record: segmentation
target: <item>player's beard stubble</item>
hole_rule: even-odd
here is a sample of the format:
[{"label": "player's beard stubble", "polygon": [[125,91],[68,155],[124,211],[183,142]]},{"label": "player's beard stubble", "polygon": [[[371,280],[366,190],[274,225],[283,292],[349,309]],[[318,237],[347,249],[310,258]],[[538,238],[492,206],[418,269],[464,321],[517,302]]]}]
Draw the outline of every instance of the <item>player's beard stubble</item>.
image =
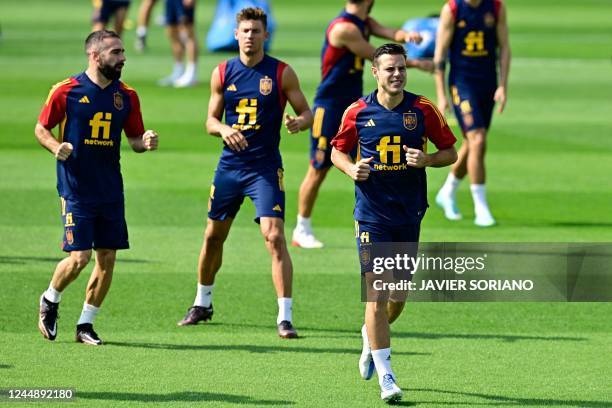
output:
[{"label": "player's beard stubble", "polygon": [[105,77],[110,80],[118,80],[121,76],[123,64],[122,62],[117,63],[113,65],[105,61],[100,61],[98,64],[98,71]]}]

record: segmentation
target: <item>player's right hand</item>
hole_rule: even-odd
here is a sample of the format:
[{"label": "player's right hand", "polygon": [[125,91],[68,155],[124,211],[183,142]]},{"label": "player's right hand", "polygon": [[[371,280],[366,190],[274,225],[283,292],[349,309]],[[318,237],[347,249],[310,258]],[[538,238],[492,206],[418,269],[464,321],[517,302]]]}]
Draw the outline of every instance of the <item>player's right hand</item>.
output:
[{"label": "player's right hand", "polygon": [[448,101],[446,97],[446,95],[438,95],[437,102],[437,106],[439,111],[443,113],[443,114],[448,112],[449,110],[449,106]]},{"label": "player's right hand", "polygon": [[231,150],[238,152],[245,150],[248,146],[248,143],[245,137],[238,130],[228,127],[228,132],[222,132],[221,135],[222,139]]},{"label": "player's right hand", "polygon": [[420,33],[415,31],[405,32],[405,41],[406,43],[411,42],[416,44],[420,44],[422,42],[423,38],[420,34]]},{"label": "player's right hand", "polygon": [[72,144],[67,142],[62,142],[58,147],[54,155],[58,160],[63,161],[67,160],[73,150],[73,146]]},{"label": "player's right hand", "polygon": [[371,168],[369,163],[373,160],[373,157],[368,157],[370,158],[358,160],[355,164],[351,166],[350,171],[350,177],[355,181],[365,181],[369,176]]}]

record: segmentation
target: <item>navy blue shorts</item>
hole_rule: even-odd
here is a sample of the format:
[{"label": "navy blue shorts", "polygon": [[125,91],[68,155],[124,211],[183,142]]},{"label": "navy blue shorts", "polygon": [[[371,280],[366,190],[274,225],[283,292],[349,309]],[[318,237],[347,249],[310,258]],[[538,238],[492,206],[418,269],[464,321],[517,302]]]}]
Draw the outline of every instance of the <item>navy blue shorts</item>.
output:
[{"label": "navy blue shorts", "polygon": [[93,22],[107,24],[111,18],[119,9],[124,8],[128,8],[130,4],[130,0],[100,0],[94,2],[94,9]]},{"label": "navy blue shorts", "polygon": [[490,87],[480,88],[460,83],[450,84],[451,98],[455,114],[458,121],[464,134],[467,132],[480,128],[488,129],[490,125],[495,104],[494,95],[497,87]]},{"label": "navy blue shorts", "polygon": [[127,225],[125,219],[124,202],[92,204],[84,204],[71,200],[66,200],[60,196],[62,221],[64,225],[64,232],[62,249],[66,252],[94,249],[125,249],[129,248]]},{"label": "navy blue shorts", "polygon": [[188,8],[183,5],[183,0],[166,0],[165,7],[166,5],[166,9],[165,21],[167,25],[189,24],[193,24],[194,20],[194,14],[196,1],[194,1],[192,6]]},{"label": "navy blue shorts", "polygon": [[222,221],[228,218],[235,218],[246,195],[250,198],[256,207],[256,215],[255,222],[259,223],[260,217],[274,217],[284,219],[285,207],[284,177],[282,168],[266,168],[255,170],[234,169],[228,170],[218,168],[215,172],[213,183],[211,187],[208,209],[208,215],[210,219]]},{"label": "navy blue shorts", "polygon": [[327,104],[315,102],[313,107],[314,119],[310,134],[310,162],[313,168],[320,170],[326,169],[332,166],[331,157],[331,147],[330,142],[338,132],[344,111],[351,104],[337,103],[331,103]]},{"label": "navy blue shorts", "polygon": [[[391,226],[369,222],[355,221],[355,234],[362,275],[368,272],[372,272],[371,267],[372,245],[378,243],[418,243],[420,235],[420,223],[400,226]],[[384,255],[384,250],[375,251],[380,255]]]}]

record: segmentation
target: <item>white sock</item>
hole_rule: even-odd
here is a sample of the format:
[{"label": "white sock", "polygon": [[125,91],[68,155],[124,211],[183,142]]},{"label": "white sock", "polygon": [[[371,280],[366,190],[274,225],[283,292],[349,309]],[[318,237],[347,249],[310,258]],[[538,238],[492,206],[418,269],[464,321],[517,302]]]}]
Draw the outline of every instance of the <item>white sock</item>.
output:
[{"label": "white sock", "polygon": [[196,74],[196,69],[197,67],[195,63],[189,62],[188,62],[186,66],[185,73],[184,71],[183,77],[190,78],[195,78]]},{"label": "white sock", "polygon": [[445,193],[449,195],[454,195],[461,181],[462,180],[458,178],[451,172],[449,172],[449,174],[441,190]]},{"label": "white sock", "polygon": [[98,313],[100,308],[86,303],[84,303],[83,307],[82,312],[78,321],[77,325],[84,324],[86,323],[93,324],[94,321]]},{"label": "white sock", "polygon": [[370,348],[369,341],[366,328],[366,325],[364,324],[361,331],[362,333],[363,345],[362,350],[363,348],[363,353],[367,353],[371,352]]},{"label": "white sock", "polygon": [[312,228],[311,222],[311,218],[309,217],[302,217],[301,215],[297,215],[297,223],[298,229],[302,230],[300,231],[310,232]]},{"label": "white sock", "polygon": [[198,283],[197,288],[197,293],[194,302],[193,306],[199,306],[209,308],[212,302],[212,294],[214,285],[202,285]]},{"label": "white sock", "polygon": [[277,324],[283,321],[287,321],[292,322],[292,298],[277,298],[278,305],[279,311],[278,310]]},{"label": "white sock", "polygon": [[486,189],[484,184],[471,184],[470,187],[474,204],[474,208],[476,213],[489,212],[488,204],[486,198]]},{"label": "white sock", "polygon": [[61,300],[62,294],[63,293],[53,288],[51,282],[47,290],[45,291],[44,296],[47,300],[54,303],[59,303]]},{"label": "white sock", "polygon": [[136,32],[137,36],[140,37],[146,37],[147,33],[147,27],[145,26],[138,26]]},{"label": "white sock", "polygon": [[176,78],[180,77],[183,73],[185,69],[185,67],[183,63],[181,62],[175,62],[171,76],[175,78]]},{"label": "white sock", "polygon": [[395,379],[395,376],[391,368],[390,359],[391,352],[391,348],[372,350],[372,354],[375,366],[379,379],[379,383],[383,384],[382,383],[383,376],[387,374],[391,374]]}]

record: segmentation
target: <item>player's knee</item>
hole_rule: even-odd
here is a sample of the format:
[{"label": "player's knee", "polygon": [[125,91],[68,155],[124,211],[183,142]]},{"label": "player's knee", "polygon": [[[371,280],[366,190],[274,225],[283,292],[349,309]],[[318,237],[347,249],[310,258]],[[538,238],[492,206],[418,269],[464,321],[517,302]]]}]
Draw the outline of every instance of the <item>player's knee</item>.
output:
[{"label": "player's knee", "polygon": [[86,267],[90,260],[92,254],[91,249],[87,251],[74,251],[70,253],[71,266],[71,270],[77,273]]},{"label": "player's knee", "polygon": [[316,184],[321,184],[325,178],[326,174],[327,174],[328,168],[321,169],[317,169],[311,166],[309,169],[309,178]]},{"label": "player's knee", "polygon": [[486,139],[484,131],[475,131],[470,135],[468,148],[472,152],[483,152],[486,147]]},{"label": "player's knee", "polygon": [[369,305],[370,309],[374,314],[376,316],[382,316],[386,317],[387,315],[387,302],[385,299],[384,301],[380,301],[370,302]]},{"label": "player's knee", "polygon": [[100,249],[96,251],[96,261],[105,271],[111,269],[115,262],[116,256],[116,251],[107,249]]},{"label": "player's knee", "polygon": [[282,231],[278,229],[272,229],[267,231],[264,235],[266,242],[274,248],[280,250],[285,244],[285,239],[284,235]]},{"label": "player's knee", "polygon": [[224,235],[222,233],[211,227],[208,227],[205,232],[204,236],[204,240],[205,246],[209,248],[214,247],[216,248],[222,246],[225,239]]}]

